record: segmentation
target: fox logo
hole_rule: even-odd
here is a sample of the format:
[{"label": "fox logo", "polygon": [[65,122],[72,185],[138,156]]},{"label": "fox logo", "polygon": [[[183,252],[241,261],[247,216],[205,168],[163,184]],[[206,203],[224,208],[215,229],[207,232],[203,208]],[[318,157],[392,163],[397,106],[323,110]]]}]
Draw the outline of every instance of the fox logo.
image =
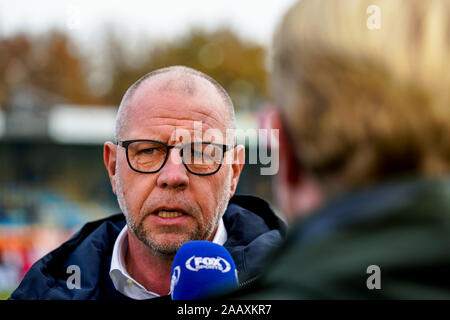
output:
[{"label": "fox logo", "polygon": [[198,271],[202,269],[209,269],[220,270],[223,274],[231,270],[231,264],[223,258],[218,256],[217,258],[211,257],[201,257],[191,256],[186,262],[186,269],[193,271]]}]

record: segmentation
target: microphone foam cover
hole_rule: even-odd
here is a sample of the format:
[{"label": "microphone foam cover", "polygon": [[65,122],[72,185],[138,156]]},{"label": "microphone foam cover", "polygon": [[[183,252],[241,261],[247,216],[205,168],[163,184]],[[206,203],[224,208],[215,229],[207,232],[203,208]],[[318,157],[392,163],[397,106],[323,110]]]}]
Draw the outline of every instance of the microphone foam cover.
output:
[{"label": "microphone foam cover", "polygon": [[222,246],[209,241],[193,241],[183,244],[177,253],[174,259],[171,274],[171,292],[173,300],[191,300],[207,298],[222,291],[230,290],[238,286],[237,272],[235,264],[229,252]]}]

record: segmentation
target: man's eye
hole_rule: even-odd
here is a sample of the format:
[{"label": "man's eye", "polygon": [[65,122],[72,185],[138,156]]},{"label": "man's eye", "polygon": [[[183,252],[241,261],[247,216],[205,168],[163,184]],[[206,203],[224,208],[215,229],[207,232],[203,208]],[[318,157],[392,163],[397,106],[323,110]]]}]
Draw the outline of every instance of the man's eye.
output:
[{"label": "man's eye", "polygon": [[155,150],[155,148],[147,148],[149,149],[145,149],[140,152],[148,155],[154,154]]}]

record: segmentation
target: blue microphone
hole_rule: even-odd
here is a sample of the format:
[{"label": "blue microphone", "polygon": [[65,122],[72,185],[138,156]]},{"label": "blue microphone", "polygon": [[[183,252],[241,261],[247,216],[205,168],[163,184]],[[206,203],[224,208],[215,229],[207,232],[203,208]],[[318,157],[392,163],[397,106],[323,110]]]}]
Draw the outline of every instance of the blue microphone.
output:
[{"label": "blue microphone", "polygon": [[229,252],[223,246],[207,241],[191,241],[182,245],[175,256],[173,263],[171,274],[171,294],[173,300],[192,300],[208,298],[218,293],[236,288],[238,287],[237,270],[234,262]]}]

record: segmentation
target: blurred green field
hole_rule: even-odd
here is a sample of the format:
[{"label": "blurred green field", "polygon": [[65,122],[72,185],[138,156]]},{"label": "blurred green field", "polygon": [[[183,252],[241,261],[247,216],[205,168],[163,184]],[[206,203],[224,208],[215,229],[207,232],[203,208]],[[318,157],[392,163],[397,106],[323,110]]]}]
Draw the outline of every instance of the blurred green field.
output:
[{"label": "blurred green field", "polygon": [[0,292],[0,300],[5,300],[10,296],[11,292]]}]

